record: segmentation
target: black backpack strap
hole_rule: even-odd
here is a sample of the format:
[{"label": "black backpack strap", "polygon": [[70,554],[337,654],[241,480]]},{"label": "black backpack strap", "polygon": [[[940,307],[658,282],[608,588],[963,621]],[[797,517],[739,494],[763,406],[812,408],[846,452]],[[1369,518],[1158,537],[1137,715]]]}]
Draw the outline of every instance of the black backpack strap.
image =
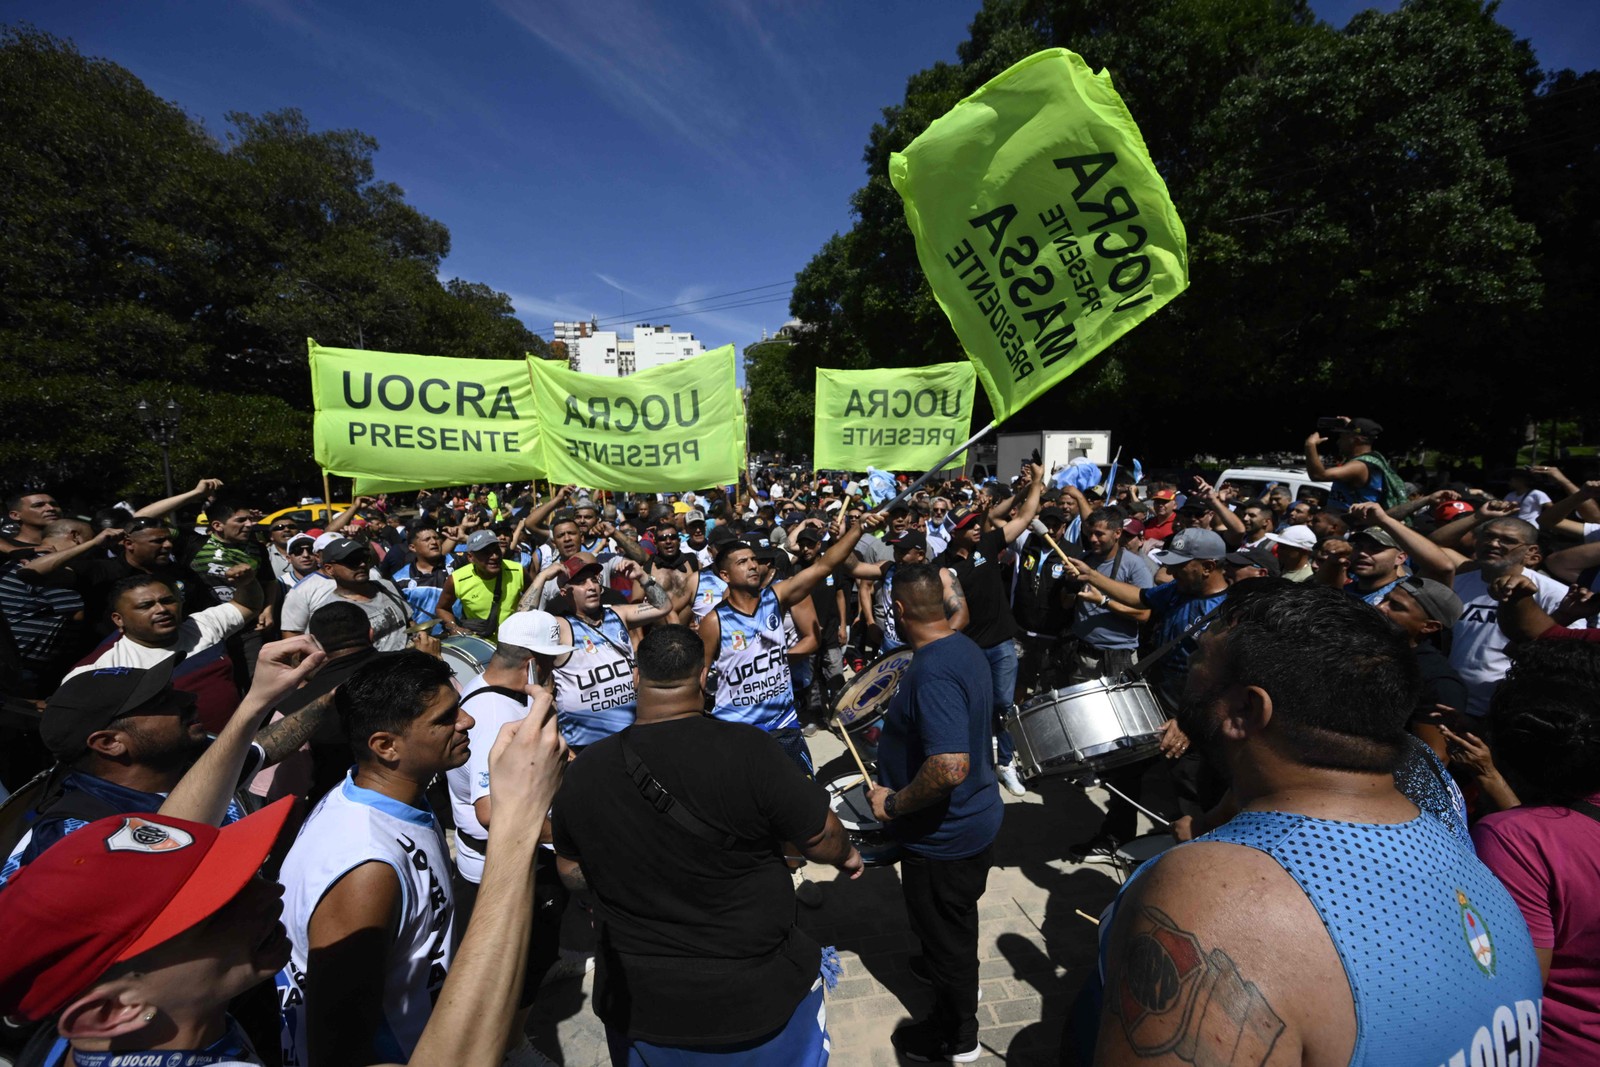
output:
[{"label": "black backpack strap", "polygon": [[738,838],[720,831],[700,818],[675,799],[654,776],[622,734],[621,747],[628,775],[644,798],[660,813],[672,818],[679,826],[695,836],[724,850],[733,849],[738,843]]},{"label": "black backpack strap", "polygon": [[524,706],[528,703],[528,696],[526,692],[502,686],[486,685],[469,693],[460,699],[459,705],[463,705],[476,696],[487,693],[491,693],[509,698]]}]

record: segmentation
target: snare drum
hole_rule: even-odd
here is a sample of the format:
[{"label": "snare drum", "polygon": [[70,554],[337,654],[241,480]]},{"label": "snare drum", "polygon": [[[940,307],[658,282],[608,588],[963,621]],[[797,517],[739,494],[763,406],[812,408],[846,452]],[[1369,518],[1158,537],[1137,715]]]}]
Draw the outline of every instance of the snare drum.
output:
[{"label": "snare drum", "polygon": [[1116,859],[1134,869],[1177,844],[1175,837],[1170,832],[1155,832],[1134,837],[1117,848]]},{"label": "snare drum", "polygon": [[840,725],[853,732],[864,730],[883,717],[903,675],[911,663],[915,651],[907,646],[886,653],[861,670],[844,686],[834,704],[833,715]]},{"label": "snare drum", "polygon": [[1158,751],[1161,732],[1169,716],[1151,686],[1142,679],[1125,678],[1102,678],[1040,695],[1007,717],[1007,728],[1015,741],[1019,768],[1026,779],[1044,775],[1098,772],[1146,759]]},{"label": "snare drum", "polygon": [[850,774],[831,780],[826,786],[830,799],[830,807],[843,825],[852,843],[858,850],[865,866],[893,865],[901,856],[901,846],[872,812],[868,793],[869,783],[862,780],[860,774]]},{"label": "snare drum", "polygon": [[496,643],[486,638],[469,634],[447,636],[441,639],[441,657],[451,670],[456,687],[459,691],[480,675],[486,668],[496,648]]}]

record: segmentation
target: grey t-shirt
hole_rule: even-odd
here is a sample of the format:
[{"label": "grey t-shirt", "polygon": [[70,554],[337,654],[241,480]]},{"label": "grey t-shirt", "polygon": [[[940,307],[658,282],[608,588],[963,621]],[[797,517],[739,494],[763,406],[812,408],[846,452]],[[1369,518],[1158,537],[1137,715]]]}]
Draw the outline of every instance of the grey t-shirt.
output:
[{"label": "grey t-shirt", "polygon": [[[1081,599],[1074,606],[1072,631],[1079,640],[1093,648],[1127,650],[1137,649],[1139,642],[1139,624],[1129,616],[1113,612],[1110,608]],[[1119,562],[1115,551],[1097,565],[1097,571],[1113,579],[1144,589],[1152,588],[1153,573],[1147,561],[1137,553],[1123,551]],[[1116,572],[1111,571],[1115,562]]]},{"label": "grey t-shirt", "polygon": [[870,564],[894,560],[894,551],[883,540],[872,534],[868,534],[861,537],[853,552],[865,562]]}]

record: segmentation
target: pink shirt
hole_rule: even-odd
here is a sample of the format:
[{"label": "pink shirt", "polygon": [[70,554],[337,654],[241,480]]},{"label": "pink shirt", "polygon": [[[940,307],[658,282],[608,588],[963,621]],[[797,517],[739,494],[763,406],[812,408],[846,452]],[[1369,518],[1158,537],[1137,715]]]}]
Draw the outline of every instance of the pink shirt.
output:
[{"label": "pink shirt", "polygon": [[[1488,815],[1471,830],[1479,857],[1507,888],[1526,919],[1534,947],[1553,951],[1543,1004],[1541,1067],[1592,1067],[1600,1062],[1600,822],[1570,808],[1530,805]],[[1600,793],[1587,799],[1600,805]]]}]

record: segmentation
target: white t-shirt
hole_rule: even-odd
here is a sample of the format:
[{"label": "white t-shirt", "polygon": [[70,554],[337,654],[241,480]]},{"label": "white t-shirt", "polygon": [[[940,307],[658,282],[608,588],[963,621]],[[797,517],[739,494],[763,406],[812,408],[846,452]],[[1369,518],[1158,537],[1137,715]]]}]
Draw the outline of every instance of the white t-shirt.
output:
[{"label": "white t-shirt", "polygon": [[[1468,687],[1468,703],[1465,712],[1475,716],[1487,715],[1491,694],[1510,668],[1510,660],[1506,653],[1507,639],[1497,622],[1499,605],[1488,595],[1488,584],[1481,569],[1457,574],[1452,587],[1464,604],[1463,616],[1453,629],[1450,662]],[[1538,587],[1534,598],[1547,613],[1554,612],[1564,598],[1567,590],[1563,584],[1539,572],[1524,570]]]},{"label": "white t-shirt", "polygon": [[468,734],[470,749],[468,763],[447,772],[446,776],[457,834],[457,867],[464,879],[475,884],[481,880],[484,858],[480,851],[461,837],[461,831],[481,840],[487,839],[487,829],[476,819],[475,801],[490,794],[489,761],[492,748],[503,724],[522,720],[528,715],[529,706],[497,693],[487,693],[466,701],[469,695],[482,689],[486,684],[481,674],[460,688],[461,696],[474,723]]},{"label": "white t-shirt", "polygon": [[359,600],[340,596],[337,583],[331,580],[305,581],[291,590],[285,598],[280,624],[283,630],[303,633],[307,631],[310,617],[319,607],[341,598],[362,609],[368,616],[374,636],[374,647],[381,651],[398,651],[406,648],[409,640],[406,630],[411,620],[411,608],[395,585],[387,579],[378,579],[377,583],[381,590],[368,600]]},{"label": "white t-shirt", "polygon": [[1537,525],[1541,514],[1542,508],[1552,502],[1549,495],[1538,489],[1532,489],[1520,496],[1514,493],[1508,494],[1505,499],[1519,505],[1518,518]]},{"label": "white t-shirt", "polygon": [[1596,541],[1600,541],[1600,523],[1583,523],[1583,539],[1585,543],[1592,543]]},{"label": "white t-shirt", "polygon": [[115,642],[93,662],[74,669],[65,677],[69,678],[86,671],[108,667],[153,668],[179,651],[186,655],[217,645],[245,626],[245,619],[238,608],[229,603],[205,609],[185,619],[178,628],[176,640],[171,645],[155,647],[138,644],[124,636]]}]

